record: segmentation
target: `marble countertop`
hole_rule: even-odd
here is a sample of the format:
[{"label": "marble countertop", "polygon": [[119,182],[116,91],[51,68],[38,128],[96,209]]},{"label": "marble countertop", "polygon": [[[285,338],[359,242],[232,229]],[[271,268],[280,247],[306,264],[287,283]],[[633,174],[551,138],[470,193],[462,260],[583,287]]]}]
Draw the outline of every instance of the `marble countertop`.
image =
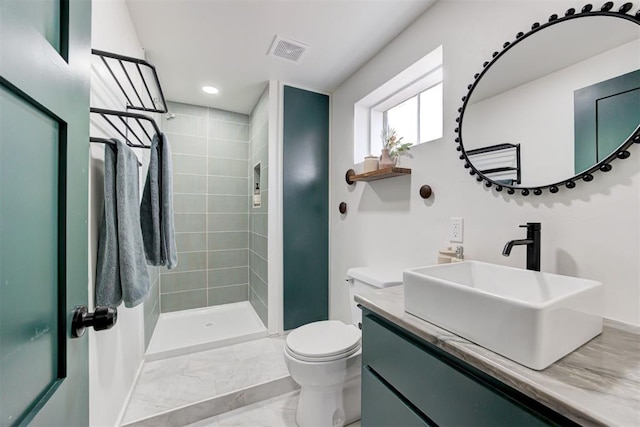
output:
[{"label": "marble countertop", "polygon": [[488,350],[404,311],[404,298],[403,285],[355,295],[356,302],[401,327],[488,374],[572,420],[583,425],[640,426],[640,328],[605,320],[603,333],[542,371],[532,370]]}]

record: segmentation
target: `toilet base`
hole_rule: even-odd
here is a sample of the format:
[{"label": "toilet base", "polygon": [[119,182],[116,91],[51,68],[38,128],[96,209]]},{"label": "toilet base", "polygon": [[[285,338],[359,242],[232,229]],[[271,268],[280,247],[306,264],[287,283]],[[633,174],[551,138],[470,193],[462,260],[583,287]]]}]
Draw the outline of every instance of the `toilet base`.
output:
[{"label": "toilet base", "polygon": [[340,387],[324,387],[302,386],[296,416],[296,421],[299,427],[340,427],[354,422],[360,419],[361,409],[361,377],[359,373]]}]

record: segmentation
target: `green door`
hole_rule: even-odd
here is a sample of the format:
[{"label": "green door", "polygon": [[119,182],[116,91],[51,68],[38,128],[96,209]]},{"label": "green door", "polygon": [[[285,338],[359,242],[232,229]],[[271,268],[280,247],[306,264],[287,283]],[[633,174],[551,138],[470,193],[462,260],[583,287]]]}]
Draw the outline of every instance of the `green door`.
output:
[{"label": "green door", "polygon": [[0,0],[0,425],[88,426],[88,338],[71,339],[71,316],[76,305],[87,305],[87,242],[90,44],[90,17],[91,5],[89,0]]},{"label": "green door", "polygon": [[606,158],[617,150],[619,146],[630,137],[640,124],[640,69],[632,72],[574,91],[575,161],[575,174],[583,172]]},{"label": "green door", "polygon": [[285,331],[308,323],[328,319],[328,228],[329,214],[328,210],[329,110],[329,96],[291,87],[285,85],[283,97],[283,262],[283,299],[284,311],[283,322]]}]

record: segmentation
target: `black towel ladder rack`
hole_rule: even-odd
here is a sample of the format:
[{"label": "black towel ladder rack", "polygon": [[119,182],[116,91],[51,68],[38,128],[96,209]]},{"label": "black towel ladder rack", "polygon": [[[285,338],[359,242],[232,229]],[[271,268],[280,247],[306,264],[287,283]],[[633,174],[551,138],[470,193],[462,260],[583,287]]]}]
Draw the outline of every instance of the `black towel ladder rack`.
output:
[{"label": "black towel ladder rack", "polygon": [[[155,113],[167,114],[168,110],[155,66],[145,60],[94,49],[92,49],[92,54],[100,58],[109,74],[113,79],[127,101],[126,109]],[[89,112],[95,117],[99,117],[106,123],[108,128],[113,129],[118,138],[122,137],[128,146],[140,148],[150,148],[153,137],[150,133],[151,127],[156,135],[161,133],[160,128],[152,117],[141,113],[91,107]],[[90,136],[90,142],[103,143],[114,143],[110,138]],[[138,77],[145,91],[137,89],[131,74]],[[122,71],[119,79],[114,68]],[[148,70],[145,74],[142,69]]]}]

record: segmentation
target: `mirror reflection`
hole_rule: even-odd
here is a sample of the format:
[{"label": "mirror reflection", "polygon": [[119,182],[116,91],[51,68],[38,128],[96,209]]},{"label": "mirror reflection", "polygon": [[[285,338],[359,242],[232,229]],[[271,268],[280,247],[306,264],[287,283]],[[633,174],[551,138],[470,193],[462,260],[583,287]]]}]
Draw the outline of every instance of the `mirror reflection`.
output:
[{"label": "mirror reflection", "polygon": [[524,39],[503,54],[479,80],[467,102],[461,131],[464,135],[464,149],[473,166],[494,181],[519,187],[534,187],[552,184],[577,175],[602,161],[624,143],[640,124],[640,26],[628,20],[609,16],[585,16],[552,25]]}]

